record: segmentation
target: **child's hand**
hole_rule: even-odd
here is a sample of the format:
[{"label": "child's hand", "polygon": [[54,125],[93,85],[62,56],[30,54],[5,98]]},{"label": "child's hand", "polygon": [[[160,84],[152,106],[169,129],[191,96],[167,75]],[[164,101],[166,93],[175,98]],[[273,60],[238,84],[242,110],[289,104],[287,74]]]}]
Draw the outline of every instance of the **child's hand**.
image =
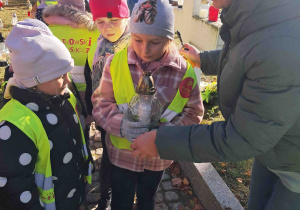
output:
[{"label": "child's hand", "polygon": [[[179,52],[184,58],[188,60],[191,64],[192,65],[197,67],[200,68],[201,66],[200,56],[199,55],[200,51],[193,46],[188,44],[186,44],[185,43],[184,48],[180,49]],[[185,48],[189,49],[187,50],[183,49]]]},{"label": "child's hand", "polygon": [[131,142],[137,137],[144,133],[149,131],[147,125],[140,122],[134,122],[130,121],[127,119],[123,118],[121,126],[121,136],[125,138],[129,141]]},{"label": "child's hand", "polygon": [[129,141],[131,142],[137,137],[144,133],[149,131],[149,129],[147,125],[141,122],[133,122],[128,119],[128,111],[126,108],[123,113],[124,113],[124,116],[121,123],[121,128],[120,132],[121,136],[125,138]]}]

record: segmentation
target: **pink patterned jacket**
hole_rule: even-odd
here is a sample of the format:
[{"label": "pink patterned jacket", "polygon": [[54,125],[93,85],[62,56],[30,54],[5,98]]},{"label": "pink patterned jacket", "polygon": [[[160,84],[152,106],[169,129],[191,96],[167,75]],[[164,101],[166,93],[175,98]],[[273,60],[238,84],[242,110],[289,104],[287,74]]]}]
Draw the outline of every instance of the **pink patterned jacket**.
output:
[{"label": "pink patterned jacket", "polygon": [[[113,55],[107,59],[99,87],[97,88],[92,96],[92,102],[94,106],[93,115],[96,122],[99,125],[107,131],[106,140],[107,148],[111,163],[119,167],[138,172],[143,172],[145,169],[155,171],[161,171],[168,167],[173,162],[169,160],[163,160],[158,157],[155,157],[151,159],[139,160],[131,156],[131,151],[129,150],[119,149],[113,146],[109,137],[109,133],[120,137],[121,122],[123,117],[123,110],[118,109],[114,96],[110,71],[110,65],[113,58]],[[148,63],[143,62],[136,54],[132,47],[128,47],[128,63],[134,85],[136,87],[139,79],[143,71],[151,71],[157,91],[157,96],[159,99],[164,111],[169,105],[175,96],[181,81],[187,69],[187,63],[179,54],[177,50],[173,49],[170,53],[166,53],[159,61],[155,61]],[[181,114],[178,115],[172,119],[170,123],[166,123],[162,126],[182,125],[199,124],[202,120],[204,109],[198,84],[197,84],[192,91],[190,97]]]}]

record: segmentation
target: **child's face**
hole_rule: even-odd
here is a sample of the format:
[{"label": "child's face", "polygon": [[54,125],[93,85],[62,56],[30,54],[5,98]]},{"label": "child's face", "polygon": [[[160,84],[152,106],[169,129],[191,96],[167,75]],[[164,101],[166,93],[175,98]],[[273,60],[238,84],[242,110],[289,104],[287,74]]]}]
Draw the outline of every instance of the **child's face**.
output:
[{"label": "child's face", "polygon": [[166,51],[168,48],[171,41],[168,38],[154,35],[132,33],[131,36],[132,41],[132,45],[137,55],[141,58],[146,62],[151,62],[157,60],[162,57],[162,56]]},{"label": "child's face", "polygon": [[143,8],[147,9],[152,8],[152,4],[151,6],[150,1],[146,1],[148,2],[144,2],[142,5]]},{"label": "child's face", "polygon": [[43,83],[39,85],[37,85],[37,90],[46,94],[51,95],[63,95],[66,91],[66,87],[67,89],[68,85],[71,81],[68,75],[68,72],[60,77],[47,82]]},{"label": "child's face", "polygon": [[127,19],[123,18],[110,18],[104,17],[102,18],[97,18],[95,21],[96,24],[100,32],[105,38],[111,42],[115,42],[116,41],[121,37],[125,30],[127,23]]}]

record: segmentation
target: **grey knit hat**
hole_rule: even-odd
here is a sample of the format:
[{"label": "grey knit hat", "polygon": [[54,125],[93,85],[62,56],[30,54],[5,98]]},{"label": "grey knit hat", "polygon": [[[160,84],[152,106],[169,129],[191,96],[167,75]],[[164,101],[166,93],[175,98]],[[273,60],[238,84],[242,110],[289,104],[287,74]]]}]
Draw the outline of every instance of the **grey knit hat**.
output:
[{"label": "grey knit hat", "polygon": [[173,40],[174,36],[174,16],[173,7],[170,5],[168,0],[140,0],[135,4],[130,20],[130,29],[131,33],[136,33],[154,35],[165,37],[169,38],[169,39]]}]

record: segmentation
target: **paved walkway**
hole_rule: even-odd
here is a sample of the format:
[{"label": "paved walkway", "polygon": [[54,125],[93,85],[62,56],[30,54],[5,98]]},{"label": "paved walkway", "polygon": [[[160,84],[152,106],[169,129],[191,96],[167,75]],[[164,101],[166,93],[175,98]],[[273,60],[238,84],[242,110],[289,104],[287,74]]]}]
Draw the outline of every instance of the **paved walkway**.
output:
[{"label": "paved walkway", "polygon": [[[193,202],[191,202],[194,196],[187,194],[186,196],[183,191],[173,188],[172,183],[172,179],[177,176],[173,176],[168,168],[163,176],[162,181],[159,187],[157,195],[156,202],[155,210],[192,210],[194,205]],[[92,185],[88,185],[86,189],[86,205],[88,210],[97,210],[97,202],[100,197],[99,169],[102,155],[103,148],[102,150],[102,144],[100,140],[96,140],[90,139],[90,146],[91,152],[95,161],[96,171],[93,175],[93,181]],[[94,127],[92,127],[91,132],[92,136],[95,132]]]}]

